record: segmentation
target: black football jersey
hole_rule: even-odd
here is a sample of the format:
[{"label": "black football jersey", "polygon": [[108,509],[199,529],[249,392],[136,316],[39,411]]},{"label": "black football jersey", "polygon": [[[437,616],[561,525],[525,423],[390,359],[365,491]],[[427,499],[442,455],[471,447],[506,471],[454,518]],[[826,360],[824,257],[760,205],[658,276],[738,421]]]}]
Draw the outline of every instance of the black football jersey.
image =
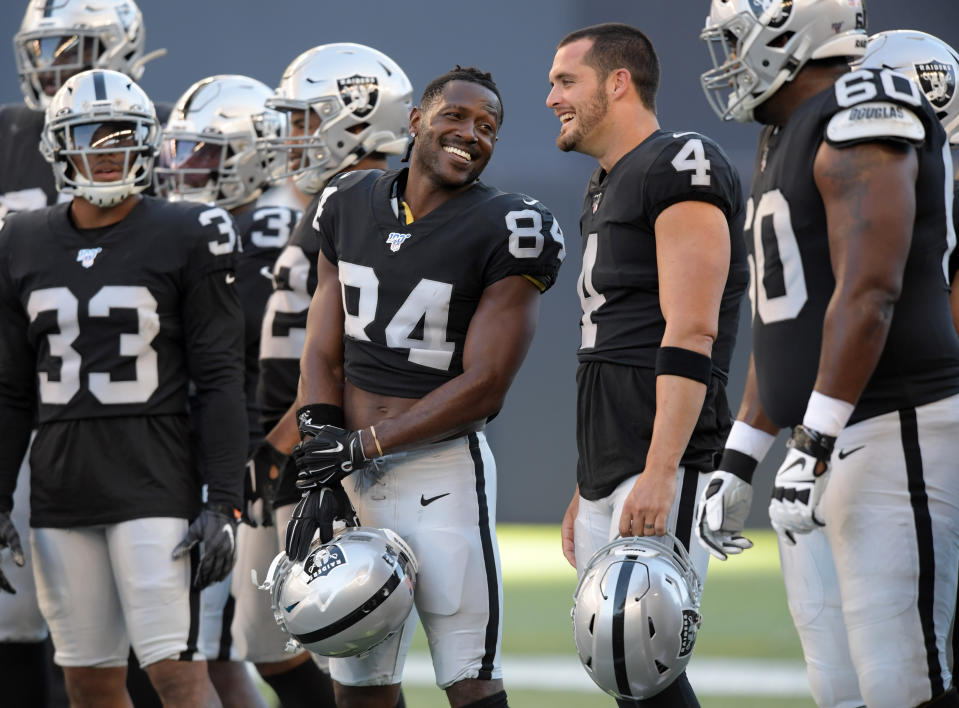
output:
[{"label": "black football jersey", "polygon": [[[198,510],[200,498],[196,467],[206,470],[210,500],[239,505],[247,444],[243,393],[242,314],[233,282],[237,236],[232,218],[223,208],[171,203],[144,196],[123,221],[101,229],[77,230],[71,220],[68,203],[8,216],[0,235],[0,418],[7,430],[22,425],[23,413],[35,401],[39,428],[31,452],[32,476],[31,523],[35,526],[67,526],[114,522],[146,516],[192,517]],[[22,430],[15,437],[24,443],[18,454],[7,444],[0,455],[0,509],[7,502],[26,443]],[[186,392],[190,381],[196,386],[203,460],[199,466],[191,464]]]},{"label": "black football jersey", "polygon": [[299,363],[304,345],[307,316],[311,299],[316,286],[319,245],[311,221],[321,198],[317,194],[297,224],[289,242],[276,259],[273,268],[273,290],[269,296],[262,322],[260,342],[260,374],[256,397],[264,428],[272,427],[296,400],[299,377]]},{"label": "black football jersey", "polygon": [[0,220],[6,212],[37,209],[58,202],[52,169],[40,153],[39,146],[44,120],[44,113],[21,105],[5,105],[0,108]]},{"label": "black football jersey", "polygon": [[468,327],[485,287],[512,274],[532,278],[545,290],[553,284],[565,254],[562,231],[550,212],[538,201],[522,194],[505,193],[479,182],[409,225],[396,215],[396,193],[402,194],[407,170],[369,171],[347,173],[333,180],[321,196],[312,224],[325,257],[337,266],[343,294],[345,320],[344,365],[346,378],[358,388],[384,395],[419,398],[463,372],[463,348]]},{"label": "black football jersey", "polygon": [[582,304],[580,361],[602,361],[652,368],[666,327],[660,307],[654,223],[663,210],[682,201],[702,201],[716,205],[726,215],[731,238],[730,268],[720,311],[719,334],[712,350],[713,368],[725,379],[729,369],[736,334],[740,304],[748,279],[745,251],[741,237],[744,214],[742,187],[737,173],[718,144],[698,133],[657,130],[617,162],[608,174],[600,167],[594,172],[587,187],[581,220],[583,267],[576,287]]},{"label": "black football jersey", "polygon": [[876,368],[853,412],[850,423],[903,408],[921,405],[959,392],[959,340],[953,327],[948,301],[948,256],[955,242],[946,202],[953,187],[944,132],[927,100],[906,77],[886,71],[861,70],[845,74],[830,88],[805,101],[782,127],[767,127],[761,135],[750,199],[747,204],[746,240],[753,277],[750,295],[753,306],[753,346],[761,403],[774,423],[784,428],[800,424],[818,372],[824,315],[836,284],[831,265],[824,205],[814,179],[814,159],[823,140],[840,149],[845,145],[878,140],[906,141],[916,146],[918,162],[913,240],[904,269],[902,293],[895,307],[885,347]]},{"label": "black football jersey", "polygon": [[286,206],[254,206],[234,216],[242,247],[237,257],[237,289],[244,316],[245,376],[247,409],[251,448],[256,445],[263,436],[257,399],[261,329],[267,303],[273,291],[273,268],[278,256],[287,245],[296,224],[300,217],[300,212]]}]

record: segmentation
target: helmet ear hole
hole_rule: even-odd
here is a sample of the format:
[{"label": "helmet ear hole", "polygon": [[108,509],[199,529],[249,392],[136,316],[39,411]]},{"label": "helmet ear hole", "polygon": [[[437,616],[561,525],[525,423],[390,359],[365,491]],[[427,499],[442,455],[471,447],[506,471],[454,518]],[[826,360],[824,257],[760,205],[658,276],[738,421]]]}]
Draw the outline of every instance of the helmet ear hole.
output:
[{"label": "helmet ear hole", "polygon": [[656,632],[654,623],[651,617],[648,620],[648,625],[649,637],[652,638],[655,636]]}]

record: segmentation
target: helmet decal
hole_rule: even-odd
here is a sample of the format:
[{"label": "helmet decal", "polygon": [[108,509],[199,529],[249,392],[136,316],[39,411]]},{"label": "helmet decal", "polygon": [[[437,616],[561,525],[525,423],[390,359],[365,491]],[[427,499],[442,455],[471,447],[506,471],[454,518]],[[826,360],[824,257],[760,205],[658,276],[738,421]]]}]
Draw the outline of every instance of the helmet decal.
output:
[{"label": "helmet decal", "polygon": [[356,116],[362,118],[370,114],[376,106],[378,95],[378,79],[374,76],[362,76],[356,74],[352,76],[336,80],[344,105]]}]

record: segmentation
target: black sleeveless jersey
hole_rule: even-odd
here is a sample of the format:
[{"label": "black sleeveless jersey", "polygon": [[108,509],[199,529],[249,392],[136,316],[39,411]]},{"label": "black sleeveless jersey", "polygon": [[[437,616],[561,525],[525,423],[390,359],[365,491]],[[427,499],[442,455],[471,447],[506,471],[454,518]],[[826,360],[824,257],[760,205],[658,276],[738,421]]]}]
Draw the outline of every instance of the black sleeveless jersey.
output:
[{"label": "black sleeveless jersey", "polygon": [[824,315],[835,286],[830,259],[825,209],[814,179],[813,161],[823,140],[836,147],[878,140],[906,141],[916,146],[918,161],[915,220],[912,243],[905,265],[902,292],[894,310],[887,341],[879,361],[850,419],[850,423],[902,408],[921,405],[959,392],[959,340],[953,327],[948,301],[948,256],[956,241],[947,204],[953,189],[946,139],[935,113],[916,86],[905,77],[889,71],[860,70],[844,74],[834,86],[805,101],[781,128],[766,127],[761,136],[750,199],[747,205],[746,243],[754,276],[750,294],[753,306],[753,346],[761,403],[774,423],[784,428],[800,424],[818,372]]},{"label": "black sleeveless jersey", "polygon": [[261,440],[263,435],[257,398],[261,331],[266,305],[273,291],[273,268],[278,256],[289,241],[293,230],[300,217],[299,211],[283,206],[254,206],[234,216],[242,247],[237,257],[237,289],[244,316],[245,388],[251,449]]},{"label": "black sleeveless jersey", "polygon": [[617,162],[608,174],[600,167],[594,172],[587,188],[580,221],[584,264],[576,287],[582,304],[580,362],[599,361],[653,368],[666,326],[660,306],[654,223],[661,212],[674,204],[685,201],[702,201],[716,205],[726,216],[731,238],[730,268],[720,310],[719,333],[712,351],[713,369],[725,381],[729,369],[738,323],[740,302],[749,278],[741,235],[744,216],[742,190],[738,175],[720,146],[699,133],[657,130]]},{"label": "black sleeveless jersey", "polygon": [[[144,196],[123,221],[100,229],[78,231],[70,220],[69,203],[8,215],[0,236],[0,420],[17,442],[0,452],[0,508],[7,504],[30,429],[29,411],[35,402],[39,427],[32,449],[32,526],[67,526],[114,522],[146,516],[192,517],[198,510],[200,498],[196,467],[205,470],[210,500],[239,505],[247,441],[243,401],[242,314],[233,281],[237,237],[231,216],[221,208],[171,203]],[[197,391],[202,464],[191,464],[187,403],[188,383],[192,381]]]},{"label": "black sleeveless jersey", "polygon": [[386,395],[418,399],[463,372],[463,346],[469,324],[486,287],[512,274],[531,277],[545,290],[553,284],[565,254],[561,230],[551,213],[538,201],[521,194],[504,193],[479,181],[420,219],[406,225],[395,212],[395,194],[402,193],[407,170],[369,171],[347,173],[333,180],[322,194],[312,223],[324,256],[337,267],[342,288],[345,318],[344,365],[346,378],[360,389]]},{"label": "black sleeveless jersey", "polygon": [[260,374],[256,397],[264,427],[268,428],[275,424],[296,400],[299,377],[299,363],[304,345],[308,309],[317,281],[317,261],[319,246],[311,222],[321,196],[317,194],[297,224],[289,241],[273,264],[273,289],[269,296],[263,317],[260,340]]}]

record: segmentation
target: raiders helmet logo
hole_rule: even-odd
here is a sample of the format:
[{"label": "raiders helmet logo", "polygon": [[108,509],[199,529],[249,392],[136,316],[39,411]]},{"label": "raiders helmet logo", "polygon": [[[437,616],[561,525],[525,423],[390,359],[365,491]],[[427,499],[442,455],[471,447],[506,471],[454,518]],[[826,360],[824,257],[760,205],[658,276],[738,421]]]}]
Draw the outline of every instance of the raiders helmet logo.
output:
[{"label": "raiders helmet logo", "polygon": [[363,118],[370,114],[376,106],[378,95],[378,82],[377,77],[354,75],[353,76],[337,80],[341,98],[344,104],[356,117]]},{"label": "raiders helmet logo", "polygon": [[697,612],[690,610],[683,610],[683,625],[681,637],[681,645],[678,656],[683,657],[689,655],[693,649],[701,623],[701,616]]},{"label": "raiders helmet logo", "polygon": [[749,0],[750,9],[753,11],[754,15],[758,18],[774,4],[779,6],[777,12],[773,18],[769,21],[768,26],[774,28],[781,27],[788,19],[792,12],[793,0]]},{"label": "raiders helmet logo", "polygon": [[926,63],[914,65],[922,90],[933,105],[938,108],[942,108],[949,103],[955,93],[956,85],[956,76],[952,66],[938,61],[933,61]]},{"label": "raiders helmet logo", "polygon": [[319,577],[327,575],[336,567],[347,563],[346,557],[340,546],[334,544],[322,547],[308,557],[304,564],[304,572],[311,577],[308,583]]}]

